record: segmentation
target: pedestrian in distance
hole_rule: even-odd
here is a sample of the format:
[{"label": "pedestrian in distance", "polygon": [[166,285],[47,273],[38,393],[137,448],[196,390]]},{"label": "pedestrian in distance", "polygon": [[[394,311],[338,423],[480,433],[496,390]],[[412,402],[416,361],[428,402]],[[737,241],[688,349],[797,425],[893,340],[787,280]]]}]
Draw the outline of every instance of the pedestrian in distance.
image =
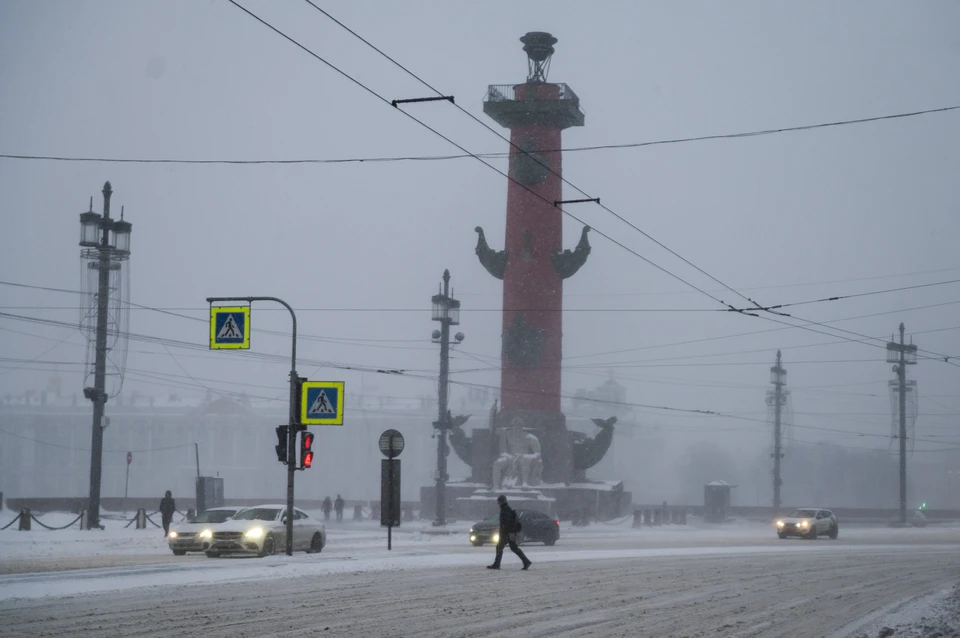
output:
[{"label": "pedestrian in distance", "polygon": [[496,548],[496,554],[494,563],[486,567],[490,569],[500,569],[501,561],[505,544],[509,544],[510,549],[523,561],[523,570],[528,570],[532,563],[519,548],[516,541],[517,535],[522,529],[516,513],[508,504],[506,496],[502,494],[496,498],[500,508],[500,520],[499,539]]},{"label": "pedestrian in distance", "polygon": [[345,503],[345,501],[338,492],[336,499],[334,503],[334,507],[336,515],[336,519],[338,523],[342,522]]},{"label": "pedestrian in distance", "polygon": [[176,506],[170,490],[166,490],[164,498],[160,502],[159,510],[161,514],[163,528],[165,538],[169,532],[169,527],[172,521],[173,515],[176,510]]},{"label": "pedestrian in distance", "polygon": [[331,509],[332,509],[332,504],[331,500],[329,496],[326,496],[322,504],[322,509],[324,516],[325,521],[329,522]]}]

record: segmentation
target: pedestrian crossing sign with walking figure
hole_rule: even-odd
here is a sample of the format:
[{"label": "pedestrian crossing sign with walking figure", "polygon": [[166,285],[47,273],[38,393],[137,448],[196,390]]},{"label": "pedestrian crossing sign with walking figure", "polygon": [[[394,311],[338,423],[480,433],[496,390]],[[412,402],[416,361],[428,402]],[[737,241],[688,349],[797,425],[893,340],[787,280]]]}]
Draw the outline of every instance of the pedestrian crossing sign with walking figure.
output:
[{"label": "pedestrian crossing sign with walking figure", "polygon": [[343,425],[344,382],[304,381],[301,390],[300,423],[304,425]]},{"label": "pedestrian crossing sign with walking figure", "polygon": [[249,306],[239,307],[218,307],[212,306],[210,317],[210,349],[250,349],[250,330],[251,318]]}]

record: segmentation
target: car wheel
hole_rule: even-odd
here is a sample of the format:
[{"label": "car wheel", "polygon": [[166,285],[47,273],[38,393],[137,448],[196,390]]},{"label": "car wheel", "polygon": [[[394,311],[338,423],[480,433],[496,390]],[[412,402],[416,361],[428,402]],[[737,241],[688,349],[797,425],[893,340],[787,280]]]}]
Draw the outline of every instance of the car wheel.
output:
[{"label": "car wheel", "polygon": [[515,537],[517,545],[523,544],[525,542],[526,538],[523,532],[518,532]]},{"label": "car wheel", "polygon": [[323,548],[323,539],[320,533],[318,532],[312,536],[310,548],[307,553],[320,553]]},{"label": "car wheel", "polygon": [[837,525],[833,525],[829,533],[829,538],[834,540],[838,538],[838,534],[839,530]]},{"label": "car wheel", "polygon": [[182,556],[186,554],[186,550],[172,550],[174,555],[178,556]]},{"label": "car wheel", "polygon": [[548,546],[554,546],[558,539],[557,536],[552,536],[544,540],[544,544]]},{"label": "car wheel", "polygon": [[783,539],[782,540],[787,538],[787,535],[782,533],[778,533],[778,535],[779,539]]},{"label": "car wheel", "polygon": [[275,554],[276,550],[276,541],[272,535],[268,535],[264,540],[260,550],[258,553],[259,557],[271,556]]},{"label": "car wheel", "polygon": [[481,541],[473,541],[472,544],[475,547],[481,547],[485,544]]},{"label": "car wheel", "polygon": [[816,540],[818,535],[816,525],[814,525],[816,524],[812,525],[810,530],[807,535],[807,538],[811,540]]},{"label": "car wheel", "polygon": [[207,550],[205,553],[208,558],[216,558],[220,556],[220,552],[215,550]]}]

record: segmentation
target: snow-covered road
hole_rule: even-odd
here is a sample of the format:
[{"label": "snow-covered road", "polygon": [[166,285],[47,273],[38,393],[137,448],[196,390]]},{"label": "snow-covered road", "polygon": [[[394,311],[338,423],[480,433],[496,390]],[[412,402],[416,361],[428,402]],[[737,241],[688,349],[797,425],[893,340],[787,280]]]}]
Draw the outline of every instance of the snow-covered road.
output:
[{"label": "snow-covered road", "polygon": [[[260,559],[173,559],[155,536],[104,533],[99,551],[89,532],[73,531],[82,550],[72,560],[95,569],[6,574],[0,577],[0,635],[186,635],[223,636],[299,635],[366,636],[816,636],[855,632],[859,621],[893,603],[950,586],[960,578],[960,528],[897,530],[846,527],[838,541],[778,541],[768,527],[750,525],[712,529],[672,527],[655,530],[596,525],[585,529],[565,528],[556,547],[530,546],[525,550],[535,563],[530,572],[520,572],[518,559],[507,552],[502,572],[487,571],[493,548],[471,548],[461,534],[435,537],[411,525],[395,533],[393,552],[386,552],[383,531],[373,525],[330,526],[330,543],[322,554]],[[0,564],[26,565],[30,548],[54,562],[68,556],[72,541],[52,533],[29,540],[26,532],[0,534]]]}]

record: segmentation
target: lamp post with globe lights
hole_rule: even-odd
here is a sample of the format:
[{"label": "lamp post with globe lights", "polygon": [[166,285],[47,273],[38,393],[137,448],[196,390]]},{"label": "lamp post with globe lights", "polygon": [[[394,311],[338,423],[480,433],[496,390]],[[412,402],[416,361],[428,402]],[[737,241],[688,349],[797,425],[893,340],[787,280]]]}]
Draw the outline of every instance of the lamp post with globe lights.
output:
[{"label": "lamp post with globe lights", "polygon": [[439,432],[437,454],[436,487],[436,516],[433,526],[445,526],[446,520],[445,487],[448,479],[446,457],[448,453],[447,436],[449,430],[462,424],[467,419],[460,416],[453,420],[448,409],[449,361],[449,346],[461,343],[465,337],[462,332],[455,333],[455,344],[450,344],[450,325],[459,325],[460,302],[452,297],[450,287],[450,271],[445,269],[443,276],[443,284],[442,291],[432,297],[432,319],[441,323],[441,329],[432,332],[432,342],[440,344],[440,372],[438,388],[438,420],[432,424]]},{"label": "lamp post with globe lights", "polygon": [[89,262],[89,267],[97,270],[98,285],[96,303],[96,323],[94,381],[93,387],[84,387],[84,396],[93,402],[93,411],[90,480],[88,511],[88,529],[99,529],[101,485],[104,408],[108,398],[105,390],[108,331],[108,313],[111,289],[110,282],[111,271],[119,269],[121,262],[129,259],[132,224],[122,219],[115,220],[110,217],[110,200],[113,192],[110,182],[105,182],[102,192],[104,201],[102,215],[92,211],[92,197],[89,211],[80,214],[81,235],[80,240],[81,256]]}]

